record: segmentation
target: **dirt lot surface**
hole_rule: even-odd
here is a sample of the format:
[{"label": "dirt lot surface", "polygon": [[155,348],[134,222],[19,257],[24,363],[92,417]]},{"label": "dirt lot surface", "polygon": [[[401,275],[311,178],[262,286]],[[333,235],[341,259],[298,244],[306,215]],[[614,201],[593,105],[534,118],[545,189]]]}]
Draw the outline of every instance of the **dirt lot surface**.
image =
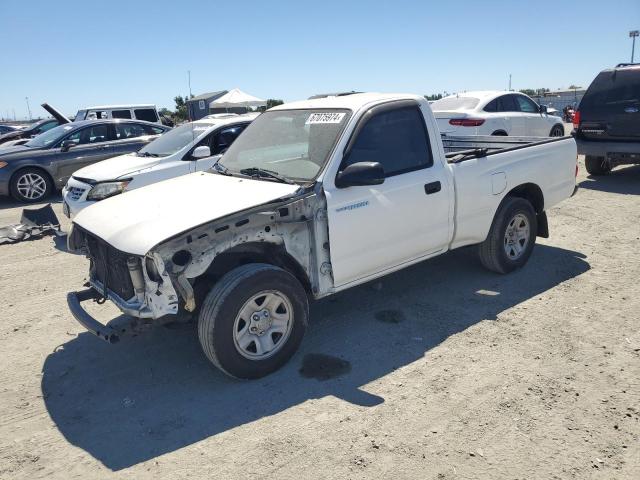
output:
[{"label": "dirt lot surface", "polygon": [[[193,326],[163,327],[111,346],[84,331],[69,314],[64,295],[83,286],[88,262],[64,251],[64,242],[51,237],[0,247],[0,478],[12,478],[267,478],[571,479],[640,479],[640,167],[621,168],[606,178],[587,179],[581,166],[579,194],[548,213],[552,238],[540,241],[526,268],[505,277],[483,271],[469,250],[449,254],[312,305],[311,327],[299,353],[284,369],[260,381],[233,381],[209,366],[200,350]],[[21,208],[5,199],[0,200],[0,225],[18,221]],[[104,321],[117,313],[105,307],[97,310]]]}]

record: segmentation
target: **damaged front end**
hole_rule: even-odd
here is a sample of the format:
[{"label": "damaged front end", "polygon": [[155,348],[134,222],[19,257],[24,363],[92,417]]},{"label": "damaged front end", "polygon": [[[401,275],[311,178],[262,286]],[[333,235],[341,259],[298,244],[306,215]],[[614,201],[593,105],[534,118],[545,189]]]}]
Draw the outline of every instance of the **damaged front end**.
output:
[{"label": "damaged front end", "polygon": [[103,325],[88,314],[80,304],[88,300],[100,302],[109,299],[124,313],[136,319],[159,323],[176,319],[178,315],[188,315],[196,310],[208,290],[224,273],[244,263],[269,263],[287,269],[297,277],[313,297],[325,296],[333,287],[329,258],[327,217],[325,203],[321,188],[317,186],[293,196],[265,204],[209,222],[179,234],[158,244],[143,256],[129,254],[116,249],[103,240],[75,225],[69,236],[69,250],[84,253],[90,260],[89,290],[68,294],[69,306],[75,318],[91,332],[110,342],[116,341],[122,332]]},{"label": "damaged front end", "polygon": [[[116,249],[103,240],[74,225],[68,237],[68,250],[86,255],[90,261],[88,289],[77,292],[72,292],[67,295],[68,304],[73,315],[87,330],[112,343],[116,342],[121,334],[133,330],[144,320],[155,320],[170,314],[177,314],[179,298],[168,275],[159,273],[165,271],[161,260],[148,256],[142,257],[126,253]],[[103,325],[86,312],[81,303],[89,300],[99,303],[110,300],[126,315],[131,317],[129,324],[116,329],[107,325]]]}]

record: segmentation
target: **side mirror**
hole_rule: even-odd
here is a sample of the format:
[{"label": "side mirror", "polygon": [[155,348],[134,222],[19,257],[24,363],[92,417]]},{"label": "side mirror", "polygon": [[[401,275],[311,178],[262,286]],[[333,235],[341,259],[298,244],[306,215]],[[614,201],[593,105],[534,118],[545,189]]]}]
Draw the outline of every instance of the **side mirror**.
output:
[{"label": "side mirror", "polygon": [[385,178],[384,169],[380,163],[376,162],[357,162],[347,167],[337,175],[335,182],[336,188],[346,188],[352,186],[357,186],[378,185],[383,183]]},{"label": "side mirror", "polygon": [[61,143],[61,150],[62,152],[66,152],[76,145],[75,142],[74,142],[70,140],[66,140]]},{"label": "side mirror", "polygon": [[548,111],[547,106],[543,105],[540,105],[539,107],[540,113],[548,113]]},{"label": "side mirror", "polygon": [[191,155],[193,159],[198,159],[205,158],[211,156],[211,152],[209,147],[207,146],[199,146],[194,149],[194,150]]}]

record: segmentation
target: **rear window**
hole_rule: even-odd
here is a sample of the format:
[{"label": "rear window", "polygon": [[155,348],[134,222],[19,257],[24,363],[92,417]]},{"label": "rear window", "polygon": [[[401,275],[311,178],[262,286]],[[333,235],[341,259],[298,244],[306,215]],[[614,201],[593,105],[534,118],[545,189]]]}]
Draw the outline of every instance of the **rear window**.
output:
[{"label": "rear window", "polygon": [[431,105],[432,111],[466,110],[475,108],[478,104],[480,100],[474,97],[454,97],[447,97],[436,101]]},{"label": "rear window", "polygon": [[583,120],[585,114],[606,114],[610,112],[619,111],[619,107],[631,103],[636,103],[640,102],[640,69],[634,68],[601,72],[595,79],[589,87],[579,106]]},{"label": "rear window", "polygon": [[154,109],[135,109],[134,111],[136,119],[140,120],[152,122],[157,122],[158,118]]}]

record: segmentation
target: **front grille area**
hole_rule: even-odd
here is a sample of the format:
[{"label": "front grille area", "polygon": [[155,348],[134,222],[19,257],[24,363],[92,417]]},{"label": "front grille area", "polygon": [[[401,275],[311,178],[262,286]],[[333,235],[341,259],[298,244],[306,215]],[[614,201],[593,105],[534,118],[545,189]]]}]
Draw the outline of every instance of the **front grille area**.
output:
[{"label": "front grille area", "polygon": [[68,190],[70,198],[75,201],[79,200],[83,193],[84,193],[86,189],[85,188],[75,187],[70,187]]},{"label": "front grille area", "polygon": [[127,263],[127,258],[131,256],[114,248],[102,240],[92,235],[87,233],[87,245],[89,256],[91,260],[91,275],[123,300],[128,300],[135,295]]}]

